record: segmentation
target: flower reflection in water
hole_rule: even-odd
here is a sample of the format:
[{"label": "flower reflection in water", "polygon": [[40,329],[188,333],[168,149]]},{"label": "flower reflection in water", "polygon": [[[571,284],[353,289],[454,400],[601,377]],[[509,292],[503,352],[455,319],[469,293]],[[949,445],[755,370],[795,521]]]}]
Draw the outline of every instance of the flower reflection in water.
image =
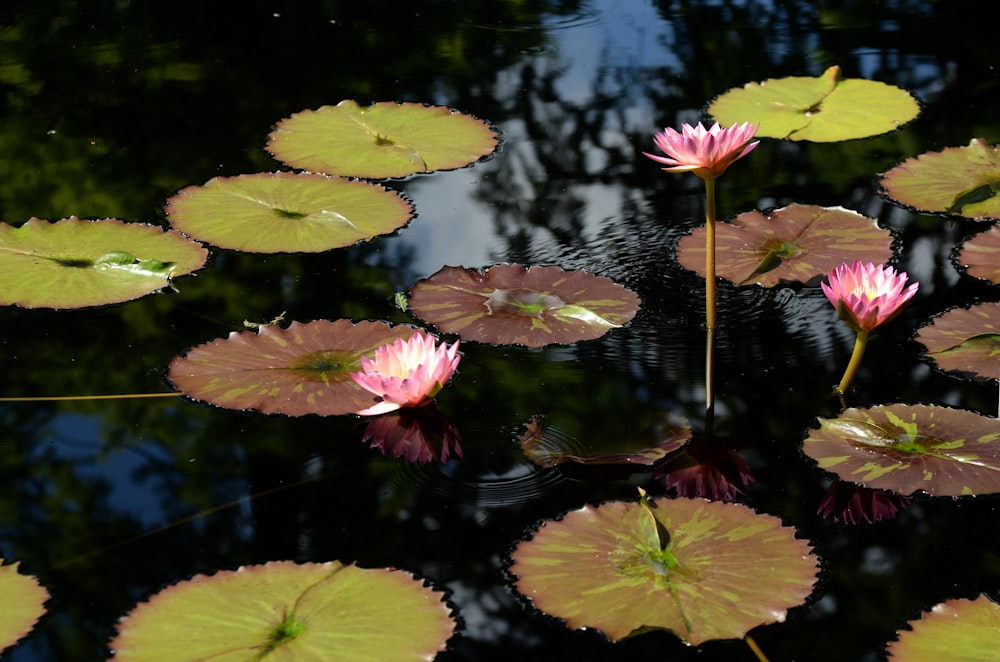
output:
[{"label": "flower reflection in water", "polygon": [[893,519],[900,510],[906,509],[911,501],[910,497],[881,490],[876,490],[845,481],[833,481],[820,504],[817,513],[827,518],[832,516],[835,522],[842,521],[847,524],[857,524],[863,521],[870,523]]},{"label": "flower reflection in water", "polygon": [[453,454],[462,459],[463,454],[460,444],[460,435],[449,419],[432,406],[425,406],[413,408],[405,408],[386,414],[369,418],[362,439],[386,455],[405,458],[409,462],[424,464],[436,460],[444,462]]},{"label": "flower reflection in water", "polygon": [[667,489],[674,491],[677,496],[694,498],[699,497],[717,501],[735,501],[738,494],[745,494],[747,486],[755,480],[748,465],[730,446],[713,437],[695,436],[686,448],[683,454],[661,466],[656,473],[656,478],[663,478]]}]

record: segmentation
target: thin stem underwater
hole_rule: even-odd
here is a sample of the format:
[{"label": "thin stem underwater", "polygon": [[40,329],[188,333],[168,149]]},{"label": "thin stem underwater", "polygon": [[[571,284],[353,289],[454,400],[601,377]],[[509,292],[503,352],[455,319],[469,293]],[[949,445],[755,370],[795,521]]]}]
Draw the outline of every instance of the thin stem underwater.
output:
[{"label": "thin stem underwater", "polygon": [[716,325],[716,262],[715,221],[716,217],[715,180],[711,178],[705,178],[706,200],[706,337],[705,374],[705,433],[711,435],[714,430],[714,406],[715,402],[714,379]]},{"label": "thin stem underwater", "polygon": [[846,370],[837,388],[839,394],[844,394],[850,387],[860,367],[869,335],[868,331],[858,331],[854,347],[850,361]]}]

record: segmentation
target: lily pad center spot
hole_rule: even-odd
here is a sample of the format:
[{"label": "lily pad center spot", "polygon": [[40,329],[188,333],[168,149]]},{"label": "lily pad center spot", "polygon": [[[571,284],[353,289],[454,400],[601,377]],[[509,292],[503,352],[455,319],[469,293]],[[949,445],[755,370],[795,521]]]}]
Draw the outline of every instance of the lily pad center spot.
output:
[{"label": "lily pad center spot", "polygon": [[341,350],[320,350],[305,354],[297,358],[290,367],[295,374],[304,379],[311,381],[329,382],[329,373],[338,373],[358,369],[358,353]]},{"label": "lily pad center spot", "polygon": [[484,303],[489,315],[516,317],[531,317],[541,319],[543,313],[547,310],[563,308],[567,304],[557,296],[548,293],[518,288],[512,289],[497,289],[490,294]]}]

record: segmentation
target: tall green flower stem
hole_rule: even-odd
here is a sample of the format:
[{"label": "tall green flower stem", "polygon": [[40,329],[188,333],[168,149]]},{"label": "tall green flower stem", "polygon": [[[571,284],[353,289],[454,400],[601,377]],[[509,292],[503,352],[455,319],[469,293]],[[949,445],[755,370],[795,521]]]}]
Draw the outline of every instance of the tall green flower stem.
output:
[{"label": "tall green flower stem", "polygon": [[715,344],[716,332],[716,254],[715,228],[716,216],[715,181],[714,177],[705,177],[706,201],[706,342],[705,369],[705,430],[707,434],[712,434],[714,427],[714,406],[715,402],[714,385]]},{"label": "tall green flower stem", "polygon": [[869,336],[869,332],[860,329],[857,334],[855,343],[851,358],[847,368],[837,388],[839,394],[844,394],[849,388],[860,367],[861,363]]}]

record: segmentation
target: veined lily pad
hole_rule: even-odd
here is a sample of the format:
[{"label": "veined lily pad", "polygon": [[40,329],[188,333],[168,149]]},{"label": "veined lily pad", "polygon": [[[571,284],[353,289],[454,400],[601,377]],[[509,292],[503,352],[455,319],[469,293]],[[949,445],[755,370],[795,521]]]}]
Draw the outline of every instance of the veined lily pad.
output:
[{"label": "veined lily pad", "polygon": [[180,234],[147,224],[128,223],[115,219],[92,221],[71,217],[54,222],[33,218],[17,228],[0,222],[0,304],[63,309],[103,305],[132,300],[169,286],[173,278],[196,270],[204,266],[208,253],[204,247]]},{"label": "veined lily pad", "polygon": [[965,242],[959,254],[958,261],[961,266],[965,267],[966,272],[971,276],[983,279],[1000,285],[1000,226],[991,226],[988,230],[971,238]]},{"label": "veined lily pad", "polygon": [[[44,604],[49,597],[47,591],[39,585],[35,578],[17,573],[18,563],[8,565],[0,565],[0,601],[0,651],[4,650],[26,635],[45,612]],[[0,559],[0,564],[4,562]]]},{"label": "veined lily pad", "polygon": [[337,105],[302,111],[280,121],[269,136],[267,148],[276,158],[295,168],[344,176],[371,178],[402,177],[416,173],[455,169],[471,164],[492,154],[498,143],[497,133],[485,122],[445,107],[410,103],[382,102],[362,107],[352,100],[344,100]]},{"label": "veined lily pad", "polygon": [[897,641],[890,644],[887,651],[889,660],[900,662],[994,662],[1000,649],[1000,606],[981,595],[974,600],[955,599],[934,606],[919,619],[908,623],[911,629],[899,632]]},{"label": "veined lily pad", "polygon": [[255,253],[303,252],[320,252],[346,246],[394,231],[409,221],[413,215],[413,206],[396,193],[374,184],[311,173],[278,172],[214,178],[202,186],[184,188],[167,201],[166,211],[173,227],[201,240],[219,247]]},{"label": "veined lily pad", "polygon": [[785,138],[818,142],[834,142],[878,135],[892,131],[915,118],[921,112],[918,102],[905,90],[879,82],[862,79],[843,79],[838,66],[831,66],[818,77],[790,77],[766,80],[730,90],[716,98],[707,108],[708,113],[723,126],[744,122],[758,123],[757,137]]},{"label": "veined lily pad", "polygon": [[819,419],[820,429],[810,431],[804,443],[804,452],[815,460],[821,468],[832,472],[844,480],[905,495],[921,490],[935,496],[975,495],[1000,492],[1000,421],[969,411],[931,405],[892,404],[865,409],[849,408],[834,419]]},{"label": "veined lily pad", "polygon": [[417,329],[406,325],[392,326],[383,322],[354,322],[342,319],[334,321],[318,320],[305,324],[294,322],[286,329],[269,325],[261,326],[258,331],[233,332],[229,337],[198,346],[171,362],[168,375],[173,384],[188,397],[230,409],[251,409],[266,413],[280,413],[292,416],[311,414],[336,415],[352,413],[372,405],[374,395],[360,388],[350,377],[350,373],[361,370],[360,360],[363,355],[373,356],[378,347],[391,343],[398,337],[409,338]]},{"label": "veined lily pad", "polygon": [[982,380],[1000,380],[1000,303],[993,302],[976,305],[967,309],[959,308],[949,310],[918,330],[915,340],[927,348],[926,355],[934,361],[940,370],[958,373],[962,376]]},{"label": "veined lily pad", "polygon": [[[841,264],[857,260],[879,264],[887,262],[892,256],[890,231],[878,227],[876,220],[840,207],[824,207],[794,203],[765,215],[758,211],[741,213],[729,223],[716,223],[716,275],[741,285],[758,284],[768,288],[784,282],[810,282],[821,278]],[[678,262],[686,268],[705,276],[705,229],[703,225],[680,240],[677,250]]]},{"label": "veined lily pad", "polygon": [[392,660],[429,660],[442,650],[455,625],[442,595],[403,571],[383,569],[363,569],[337,562],[302,564],[284,561],[198,576],[166,588],[135,608],[119,623],[119,634],[110,644],[116,660],[168,661],[173,660],[315,660],[336,658],[343,661]]},{"label": "veined lily pad", "polygon": [[955,215],[979,221],[1000,219],[1000,199],[996,195],[1000,187],[1000,146],[991,145],[981,138],[974,138],[966,147],[950,147],[938,152],[929,152],[907,159],[880,176],[880,193],[894,202],[919,211]]},{"label": "veined lily pad", "polygon": [[443,333],[456,334],[463,340],[500,344],[517,344],[533,347],[555,344],[566,344],[597,338],[631,320],[640,307],[637,294],[606,278],[581,271],[568,272],[556,267],[523,266],[503,263],[482,270],[446,266],[430,277],[420,281],[412,288],[409,307],[413,314],[434,325]]},{"label": "veined lily pad", "polygon": [[817,576],[817,560],[806,541],[796,539],[794,531],[772,516],[758,514],[746,506],[693,499],[644,499],[638,503],[608,503],[597,507],[589,506],[566,514],[561,520],[543,522],[528,541],[520,543],[512,555],[517,590],[542,611],[565,620],[569,628],[596,628],[615,641],[652,629],[668,629],[687,642],[697,645],[712,639],[740,638],[757,625],[783,621],[787,610],[802,603],[810,593]]}]

